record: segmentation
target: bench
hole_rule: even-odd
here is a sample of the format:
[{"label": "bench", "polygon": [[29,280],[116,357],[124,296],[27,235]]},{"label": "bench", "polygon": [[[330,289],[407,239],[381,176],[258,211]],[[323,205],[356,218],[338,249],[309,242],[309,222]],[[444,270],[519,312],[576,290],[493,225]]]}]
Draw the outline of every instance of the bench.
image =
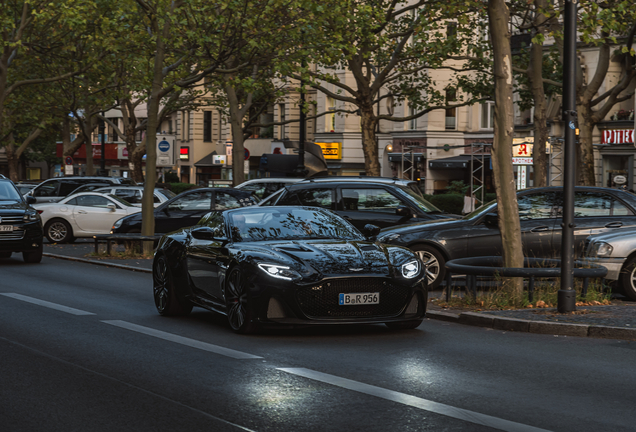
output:
[{"label": "bench", "polygon": [[161,237],[161,235],[152,235],[148,236],[135,233],[124,233],[120,234],[102,234],[93,236],[95,243],[95,254],[99,254],[99,242],[106,242],[107,246],[107,254],[111,254],[113,241],[118,242],[124,241],[125,242],[131,242],[138,241],[140,244],[144,241],[158,241]]}]

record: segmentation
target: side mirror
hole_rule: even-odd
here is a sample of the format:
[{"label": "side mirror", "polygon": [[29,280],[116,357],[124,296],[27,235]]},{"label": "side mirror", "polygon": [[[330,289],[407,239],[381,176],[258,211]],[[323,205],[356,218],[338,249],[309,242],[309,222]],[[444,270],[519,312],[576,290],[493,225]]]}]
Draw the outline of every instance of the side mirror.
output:
[{"label": "side mirror", "polygon": [[498,225],[498,214],[496,213],[487,213],[484,221],[487,226],[492,226],[497,227]]},{"label": "side mirror", "polygon": [[25,199],[27,204],[35,204],[37,201],[38,200],[34,197],[30,195],[27,195]]},{"label": "side mirror", "polygon": [[380,232],[381,228],[377,226],[372,224],[366,224],[363,229],[362,232],[365,237],[369,240],[374,242],[376,238]]},{"label": "side mirror", "polygon": [[111,210],[111,211],[115,211],[116,209],[116,205],[112,203],[111,203],[107,205],[107,208]]},{"label": "side mirror", "polygon": [[412,217],[414,216],[413,211],[408,207],[403,205],[399,205],[401,206],[396,207],[396,215],[404,217]]},{"label": "side mirror", "polygon": [[192,229],[191,228],[191,233],[194,238],[200,240],[214,240],[216,231],[209,227],[205,226],[200,226],[202,227],[196,227]]}]

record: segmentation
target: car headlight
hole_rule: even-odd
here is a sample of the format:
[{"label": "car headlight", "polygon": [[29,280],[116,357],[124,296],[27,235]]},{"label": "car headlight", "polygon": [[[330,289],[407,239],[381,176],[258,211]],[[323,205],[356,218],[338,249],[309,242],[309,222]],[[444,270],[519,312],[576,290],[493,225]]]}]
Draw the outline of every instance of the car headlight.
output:
[{"label": "car headlight", "polygon": [[40,218],[38,213],[36,212],[27,212],[26,214],[25,212],[24,218],[23,216],[24,221],[35,221],[39,219]]},{"label": "car headlight", "polygon": [[410,279],[416,277],[420,272],[420,261],[418,260],[414,260],[406,263],[401,266],[401,270],[402,276],[408,279]]},{"label": "car headlight", "polygon": [[395,240],[400,237],[400,234],[389,234],[378,238],[378,241],[381,243],[386,243]]},{"label": "car headlight", "polygon": [[122,223],[122,219],[120,219],[116,221],[113,225],[112,229],[116,229],[120,227],[121,227]]},{"label": "car headlight", "polygon": [[613,247],[609,244],[605,242],[599,242],[591,244],[588,255],[591,257],[604,256],[610,256],[613,251]]},{"label": "car headlight", "polygon": [[272,264],[259,263],[258,267],[270,276],[281,279],[288,280],[292,280],[301,278],[301,275],[299,273],[287,266]]}]

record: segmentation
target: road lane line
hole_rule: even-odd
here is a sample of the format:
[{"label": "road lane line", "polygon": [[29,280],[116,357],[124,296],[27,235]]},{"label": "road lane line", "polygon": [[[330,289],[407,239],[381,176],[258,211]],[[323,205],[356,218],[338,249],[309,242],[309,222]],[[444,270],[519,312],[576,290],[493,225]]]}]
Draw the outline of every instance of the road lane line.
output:
[{"label": "road lane line", "polygon": [[95,315],[94,313],[88,312],[73,308],[30,297],[15,293],[0,293],[1,295],[37,305],[64,312],[75,315]]},{"label": "road lane line", "polygon": [[115,326],[176,343],[229,357],[236,359],[260,359],[261,357],[223,347],[172,334],[158,330],[118,320],[105,320],[101,322]]},{"label": "road lane line", "polygon": [[278,368],[278,370],[347,389],[388,400],[449,417],[501,430],[513,432],[548,432],[547,430],[490,416],[413,396],[351,380],[332,375],[319,372],[304,368]]}]

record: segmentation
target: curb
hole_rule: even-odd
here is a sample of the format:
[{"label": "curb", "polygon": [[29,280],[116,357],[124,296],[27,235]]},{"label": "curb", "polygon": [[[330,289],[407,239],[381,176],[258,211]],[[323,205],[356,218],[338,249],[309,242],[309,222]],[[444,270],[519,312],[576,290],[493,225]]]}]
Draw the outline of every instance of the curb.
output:
[{"label": "curb", "polygon": [[426,312],[426,317],[432,319],[454,322],[459,324],[490,328],[497,330],[534,333],[537,334],[550,334],[560,336],[569,336],[627,340],[632,341],[636,341],[636,329],[617,327],[568,323],[558,323],[550,321],[539,321],[518,319],[495,316],[473,312],[465,312],[458,314],[440,311],[429,311]]},{"label": "curb", "polygon": [[144,268],[114,263],[87,259],[54,254],[48,253],[43,253],[43,256],[80,262],[85,263],[105,266],[118,268],[128,270],[148,273],[152,273],[152,270]]}]

